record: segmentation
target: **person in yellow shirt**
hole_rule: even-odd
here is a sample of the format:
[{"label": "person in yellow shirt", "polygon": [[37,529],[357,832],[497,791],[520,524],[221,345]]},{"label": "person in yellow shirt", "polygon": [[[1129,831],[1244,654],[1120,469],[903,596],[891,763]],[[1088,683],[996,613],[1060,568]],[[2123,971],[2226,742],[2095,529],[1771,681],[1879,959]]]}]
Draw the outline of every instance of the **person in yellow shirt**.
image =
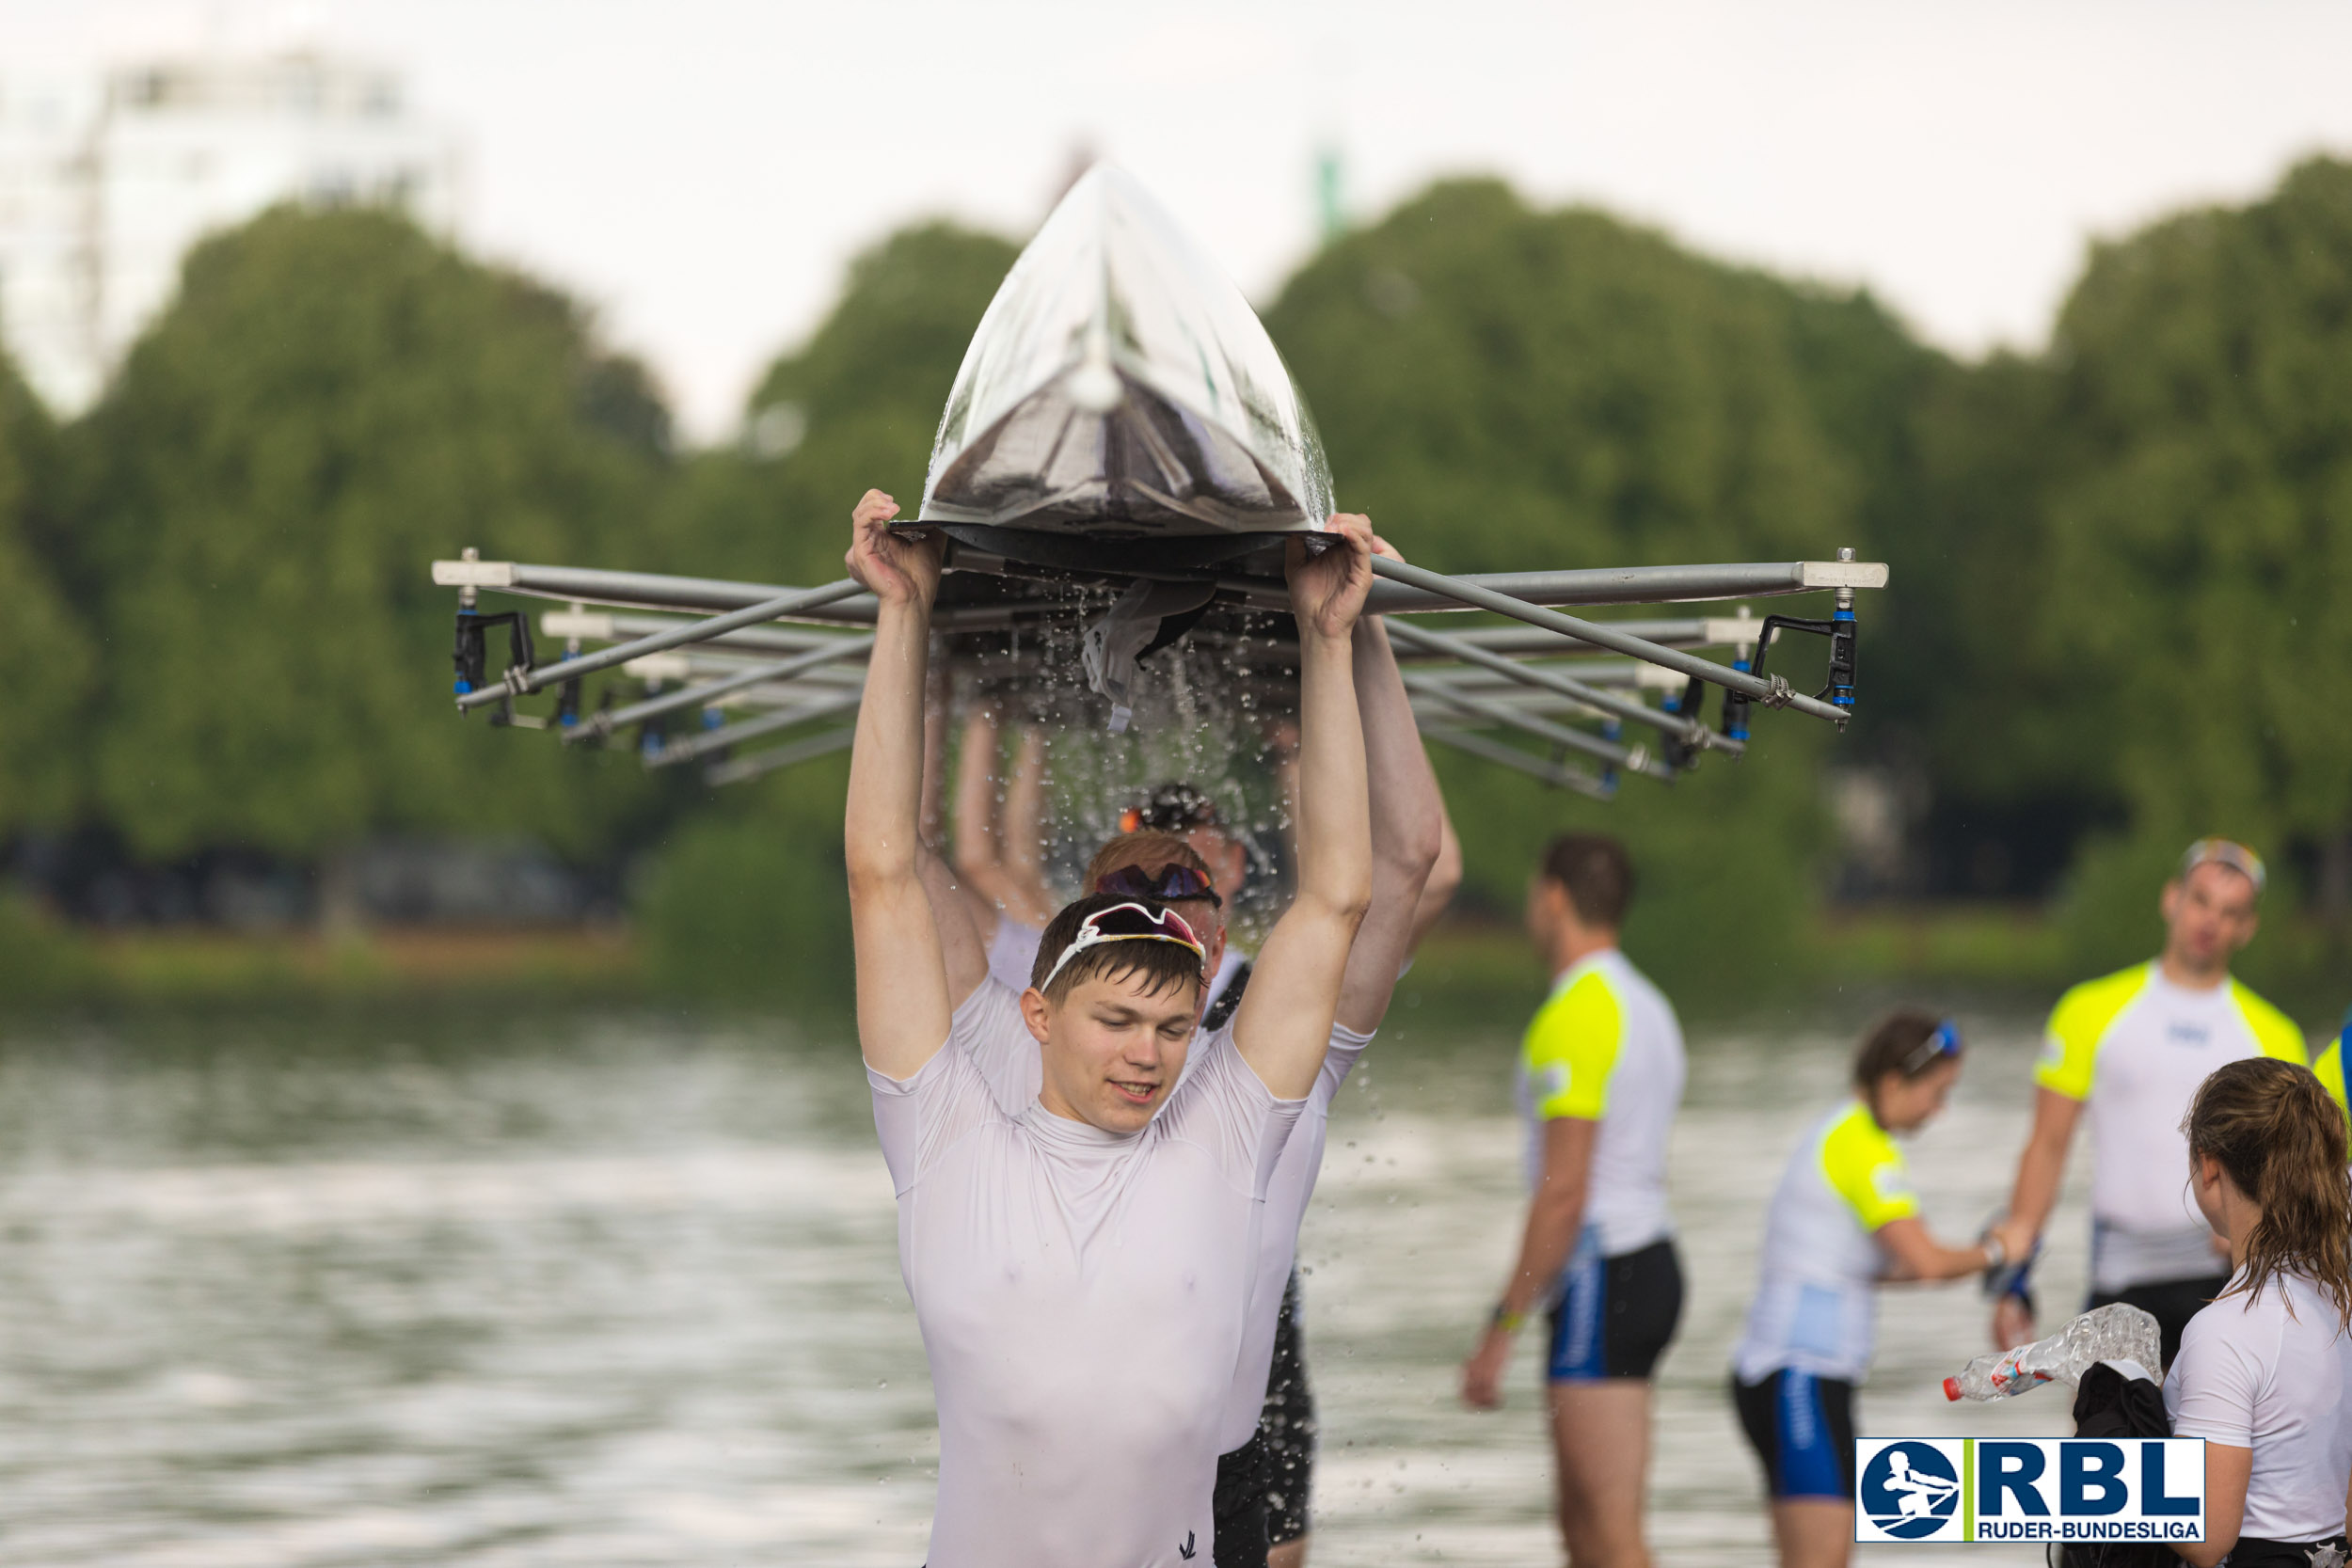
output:
[{"label": "person in yellow shirt", "polygon": [[[2035,1073],[2036,1111],[2008,1210],[2015,1230],[2039,1237],[2056,1200],[2071,1139],[2087,1114],[2092,1140],[2091,1307],[2124,1301],[2155,1316],[2169,1364],[2188,1319],[2228,1286],[2228,1261],[2180,1180],[2187,1157],[2181,1124],[2199,1085],[2223,1063],[2260,1055],[2310,1064],[2301,1029],[2229,973],[2230,960],[2254,937],[2266,873],[2254,851],[2226,839],[2206,838],[2191,846],[2159,898],[2167,937],[2157,958],[2071,989],[2053,1010]],[[2022,1294],[2011,1292],[1994,1307],[1994,1338],[2004,1349],[2035,1338],[2031,1308]]]},{"label": "person in yellow shirt", "polygon": [[1568,833],[1551,842],[1531,884],[1527,925],[1554,976],[1552,992],[1529,1027],[1521,1048],[1518,1094],[1529,1129],[1529,1172],[1534,1191],[1518,1260],[1480,1343],[1463,1368],[1463,1398],[1474,1408],[1495,1408],[1518,1329],[1540,1308],[1548,1309],[1547,1381],[1559,1480],[1558,1514],[1570,1559],[1581,1568],[1644,1568],[1649,1560],[1641,1530],[1649,1448],[1651,1372],[1678,1323],[1684,1288],[1665,1192],[1666,1145],[1685,1081],[1683,1040],[1672,1006],[1618,949],[1618,932],[1634,888],[1631,863],[1622,845],[1604,834]]},{"label": "person in yellow shirt", "polygon": [[1844,1568],[1854,1536],[1854,1395],[1870,1364],[1875,1338],[1877,1290],[1890,1280],[1947,1281],[2002,1264],[2006,1239],[1992,1231],[1973,1245],[1945,1246],[1929,1234],[1895,1135],[1915,1132],[1941,1112],[1962,1070],[1963,1043],[1955,1024],[1907,1008],[1883,1019],[1862,1041],[1852,1063],[1851,1097],[1811,1128],[1794,1150],[1770,1203],[1756,1290],[1733,1360],[1732,1395],[1740,1424],[1764,1470],[1781,1568]]}]

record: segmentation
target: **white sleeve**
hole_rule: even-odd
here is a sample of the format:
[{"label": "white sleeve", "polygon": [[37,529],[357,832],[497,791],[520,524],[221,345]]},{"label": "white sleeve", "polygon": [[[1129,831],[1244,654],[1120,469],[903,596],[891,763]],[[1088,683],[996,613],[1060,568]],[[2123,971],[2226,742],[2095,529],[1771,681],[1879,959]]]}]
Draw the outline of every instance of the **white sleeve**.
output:
[{"label": "white sleeve", "polygon": [[1041,1087],[1041,1052],[1021,1014],[1020,992],[1004,985],[992,975],[981,983],[952,1016],[948,1047],[961,1050],[970,1056],[985,1081],[996,1104],[1008,1117],[1018,1117],[1037,1097]]},{"label": "white sleeve", "polygon": [[1315,1085],[1314,1096],[1326,1108],[1334,1101],[1338,1092],[1359,1061],[1364,1051],[1375,1037],[1376,1032],[1359,1034],[1335,1022],[1331,1030],[1327,1053]]},{"label": "white sleeve", "polygon": [[910,1078],[895,1081],[867,1065],[866,1070],[878,1135],[897,1195],[904,1196],[960,1136],[988,1120],[1001,1118],[985,1080],[968,1053],[949,1042]]},{"label": "white sleeve", "polygon": [[2166,1379],[2166,1402],[2176,1436],[2201,1438],[2229,1446],[2251,1449],[2255,1396],[2263,1372],[2249,1353],[2224,1330],[2231,1326],[2252,1326],[2238,1301],[2207,1307],[2191,1319],[2184,1333],[2181,1349]]},{"label": "white sleeve", "polygon": [[1262,1198],[1279,1155],[1308,1100],[1278,1100],[1239,1053],[1228,1024],[1196,1038],[1194,1061],[1162,1115],[1171,1135],[1184,1138],[1209,1149],[1229,1180]]},{"label": "white sleeve", "polygon": [[988,948],[988,963],[991,975],[1017,996],[1029,987],[1037,952],[1042,933],[1041,928],[1019,922],[1000,911]]}]

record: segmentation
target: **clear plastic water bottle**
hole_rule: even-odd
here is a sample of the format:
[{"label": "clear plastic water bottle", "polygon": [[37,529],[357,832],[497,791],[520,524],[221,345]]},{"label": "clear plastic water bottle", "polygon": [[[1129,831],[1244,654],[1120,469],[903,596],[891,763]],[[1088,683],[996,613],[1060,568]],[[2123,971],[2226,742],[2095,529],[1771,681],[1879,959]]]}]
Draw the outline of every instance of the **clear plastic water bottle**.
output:
[{"label": "clear plastic water bottle", "polygon": [[2086,1370],[2101,1362],[2133,1362],[2152,1378],[2159,1374],[2160,1336],[2156,1321],[2145,1310],[2119,1302],[2090,1310],[2072,1320],[2057,1333],[2018,1349],[1978,1355],[1958,1376],[1944,1380],[1947,1400],[1994,1401],[2010,1397],[2051,1381],[2075,1386]]}]

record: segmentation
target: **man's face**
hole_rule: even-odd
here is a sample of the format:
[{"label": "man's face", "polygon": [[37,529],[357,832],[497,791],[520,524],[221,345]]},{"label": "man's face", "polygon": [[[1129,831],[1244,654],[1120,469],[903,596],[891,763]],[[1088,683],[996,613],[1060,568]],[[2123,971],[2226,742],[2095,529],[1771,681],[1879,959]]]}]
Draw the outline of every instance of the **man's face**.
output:
[{"label": "man's face", "polygon": [[1057,1005],[1033,988],[1021,998],[1025,1021],[1041,1045],[1044,1082],[1041,1097],[1050,1111],[1070,1115],[1107,1132],[1129,1132],[1143,1128],[1165,1101],[1180,1075],[1198,1020],[1202,989],[1199,984],[1172,986],[1150,994],[1145,975],[1132,973],[1115,979],[1092,975],[1076,983]]},{"label": "man's face", "polygon": [[1565,889],[1558,882],[1539,874],[1529,881],[1525,909],[1525,927],[1532,942],[1540,953],[1549,953],[1568,908]]},{"label": "man's face", "polygon": [[1899,1071],[1885,1074],[1873,1097],[1873,1111],[1883,1126],[1892,1132],[1914,1132],[1943,1111],[1961,1072],[1961,1061],[1955,1057],[1946,1057],[1916,1078],[1905,1079]]},{"label": "man's face", "polygon": [[2213,861],[2193,866],[2186,876],[2166,883],[2159,908],[2168,927],[2166,958],[2193,972],[2209,973],[2222,969],[2252,938],[2258,927],[2257,892],[2251,879],[2234,868]]},{"label": "man's face", "polygon": [[1248,865],[1247,853],[1242,845],[1226,835],[1222,830],[1213,825],[1202,825],[1189,830],[1181,836],[1208,867],[1214,886],[1230,906],[1244,886]]}]

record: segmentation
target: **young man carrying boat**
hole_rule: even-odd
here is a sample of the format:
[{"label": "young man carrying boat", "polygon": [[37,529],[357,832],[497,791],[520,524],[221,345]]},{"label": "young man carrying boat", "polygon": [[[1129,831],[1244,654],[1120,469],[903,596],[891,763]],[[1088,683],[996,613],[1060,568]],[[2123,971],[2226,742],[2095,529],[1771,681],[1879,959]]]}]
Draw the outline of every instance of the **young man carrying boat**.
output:
[{"label": "young man carrying boat", "polygon": [[[1459,859],[1392,652],[1376,618],[1362,618],[1352,635],[1354,687],[1368,760],[1373,852],[1373,906],[1352,946],[1326,1062],[1269,1182],[1245,1343],[1220,1428],[1214,1568],[1296,1568],[1306,1557],[1315,1428],[1301,1336],[1295,1264],[1298,1229],[1321,1165],[1329,1106],[1383,1019],[1400,972],[1459,881]],[[958,875],[929,854],[925,869],[956,1009],[951,1027],[1008,1114],[1019,1115],[1040,1093],[1040,1046],[1021,1022],[1020,996],[1038,962],[1036,937],[1017,948],[1018,910],[1051,905],[1041,877],[1006,871],[1042,863],[1041,845],[1001,842],[985,806],[995,786],[983,771],[995,753],[993,736],[968,730],[958,797]],[[1203,939],[1212,983],[1196,1054],[1210,1035],[1227,1029],[1248,984],[1226,940],[1226,914],[1245,855],[1237,840],[1200,820],[1198,791],[1168,785],[1131,817],[1135,829],[1104,842],[1087,869],[1082,891],[1165,901]],[[1041,790],[1038,749],[1025,742],[1004,809],[1018,824],[1035,821]],[[975,896],[974,867],[995,895]],[[1394,553],[1375,538],[1375,553]]]},{"label": "young man carrying boat", "polygon": [[[1041,731],[1025,727],[998,805],[998,744],[994,719],[977,714],[965,726],[955,792],[953,868],[987,955],[991,975],[1016,990],[1025,987],[1044,923],[1059,904],[1046,881],[1042,820],[1044,757]],[[1118,847],[1147,834],[1154,845],[1179,847],[1216,893],[1216,909],[1232,909],[1246,884],[1249,850],[1240,837],[1228,828],[1212,799],[1187,783],[1172,782],[1156,786],[1144,800],[1120,811],[1120,834],[1102,845],[1081,883],[1091,890],[1106,868],[1104,856],[1117,856],[1121,865],[1144,865]],[[1229,1017],[1246,984],[1250,961],[1239,949],[1212,953],[1212,975],[1204,1024],[1212,1026]]]},{"label": "young man carrying boat", "polygon": [[1039,1099],[1016,1118],[1000,1108],[969,1052],[950,1037],[955,1008],[919,842],[924,751],[922,693],[940,545],[889,530],[896,503],[873,491],[856,508],[850,567],[881,602],[845,816],[862,1049],[899,1206],[901,1265],[920,1323],[939,1402],[943,1456],[930,1560],[939,1568],[1196,1562],[1210,1543],[1217,1441],[1254,1287],[1263,1195],[1287,1137],[1321,1071],[1355,937],[1371,898],[1372,864],[1363,739],[1354,696],[1350,641],[1370,583],[1370,532],[1360,518],[1334,518],[1320,556],[1294,542],[1287,571],[1299,626],[1303,793],[1315,806],[1299,824],[1299,892],[1268,941],[1231,1030],[1205,1037],[1187,1072],[1202,995],[1202,944],[1157,901],[1094,895],[1056,916],[1020,1010],[1041,1053]]}]

